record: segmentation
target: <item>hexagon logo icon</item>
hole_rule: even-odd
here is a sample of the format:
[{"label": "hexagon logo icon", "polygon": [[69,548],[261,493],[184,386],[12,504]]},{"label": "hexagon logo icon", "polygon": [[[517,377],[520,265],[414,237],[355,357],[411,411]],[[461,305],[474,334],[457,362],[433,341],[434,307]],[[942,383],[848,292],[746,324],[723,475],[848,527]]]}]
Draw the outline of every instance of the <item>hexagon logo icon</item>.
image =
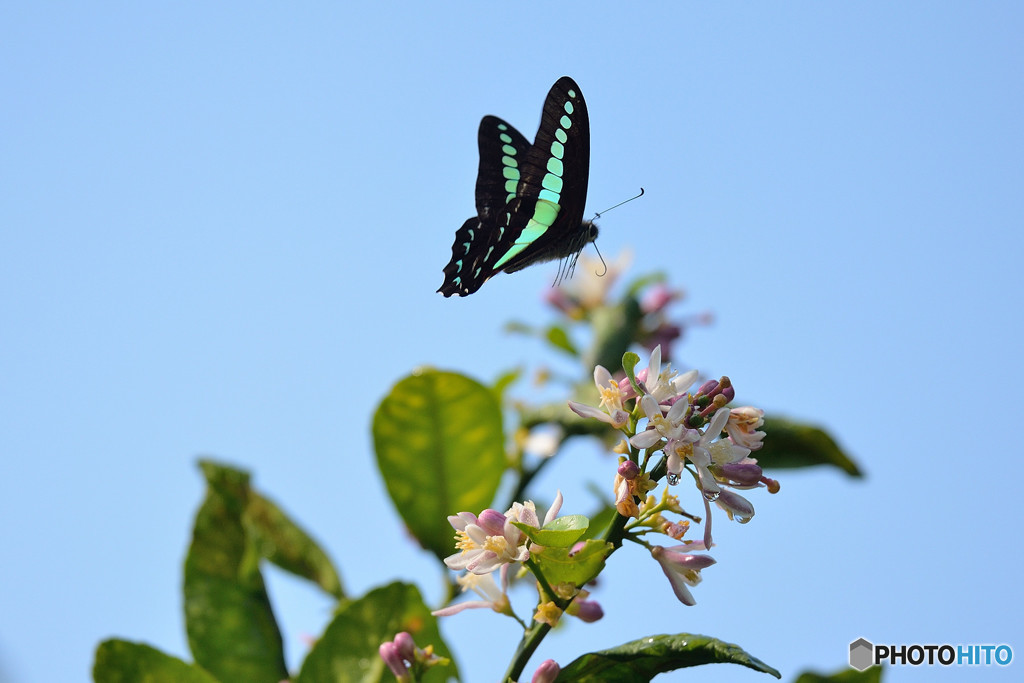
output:
[{"label": "hexagon logo icon", "polygon": [[863,671],[873,665],[873,644],[864,638],[860,638],[850,643],[849,658],[849,665],[853,668],[859,671]]}]

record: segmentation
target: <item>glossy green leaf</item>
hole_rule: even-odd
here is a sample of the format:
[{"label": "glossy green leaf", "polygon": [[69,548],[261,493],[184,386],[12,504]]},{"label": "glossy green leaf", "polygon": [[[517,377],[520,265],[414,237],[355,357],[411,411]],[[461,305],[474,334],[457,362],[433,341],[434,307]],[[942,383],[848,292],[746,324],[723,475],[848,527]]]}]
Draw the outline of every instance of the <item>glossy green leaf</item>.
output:
[{"label": "glossy green leaf", "polygon": [[590,539],[585,542],[581,550],[570,556],[568,548],[546,547],[539,551],[531,554],[531,558],[537,563],[548,582],[552,584],[567,583],[582,586],[597,576],[604,567],[605,560],[613,549],[612,545],[606,542]]},{"label": "glossy green leaf", "polygon": [[410,531],[423,546],[442,559],[455,552],[452,529],[445,518],[462,511],[479,513],[492,503],[506,465],[501,410],[497,399],[490,389],[461,374],[424,369],[399,381],[376,409],[373,422],[373,435],[377,461],[393,503]]},{"label": "glossy green leaf", "polygon": [[339,575],[327,555],[314,540],[273,502],[255,492],[251,492],[246,510],[247,527],[257,545],[260,555],[286,571],[311,581],[328,593],[338,598],[344,597]]},{"label": "glossy green leaf", "polygon": [[[562,669],[556,680],[560,683],[576,682],[599,683],[646,683],[658,674],[676,670],[681,668],[713,663],[734,663],[781,678],[779,672],[735,645],[702,635],[678,634],[653,636],[630,642],[615,648],[581,656]],[[707,670],[696,675],[699,679],[714,674]]]},{"label": "glossy green leaf", "polygon": [[207,461],[199,463],[208,483],[206,498],[196,516],[192,542],[186,559],[184,583],[186,628],[190,647],[197,663],[223,681],[245,681],[255,683],[275,683],[288,678],[280,633],[266,592],[259,566],[260,555],[256,544],[247,529],[244,517],[251,496],[248,474]]},{"label": "glossy green leaf", "polygon": [[559,517],[540,529],[528,525],[520,522],[512,522],[519,529],[533,542],[543,546],[563,548],[569,548],[584,534],[589,526],[589,521],[587,517],[582,515],[568,515],[563,517]]},{"label": "glossy green leaf", "polygon": [[219,683],[218,679],[197,665],[187,663],[145,644],[116,639],[111,639],[100,643],[97,649],[92,674],[94,683]]},{"label": "glossy green leaf", "polygon": [[[439,633],[436,618],[432,616],[415,586],[396,582],[371,591],[364,597],[343,606],[310,651],[293,683],[373,683],[395,680],[379,656],[378,649],[381,644],[394,638],[398,632],[405,631],[411,634],[419,648],[433,644],[435,653],[451,659],[450,651]],[[459,677],[454,662],[448,666],[435,666],[422,680],[429,682],[441,682],[450,677]]]},{"label": "glossy green leaf", "polygon": [[857,465],[847,455],[827,432],[816,426],[776,417],[765,417],[764,424],[760,429],[766,433],[762,448],[752,454],[763,468],[794,468],[818,465],[832,465],[855,477],[863,476]]}]

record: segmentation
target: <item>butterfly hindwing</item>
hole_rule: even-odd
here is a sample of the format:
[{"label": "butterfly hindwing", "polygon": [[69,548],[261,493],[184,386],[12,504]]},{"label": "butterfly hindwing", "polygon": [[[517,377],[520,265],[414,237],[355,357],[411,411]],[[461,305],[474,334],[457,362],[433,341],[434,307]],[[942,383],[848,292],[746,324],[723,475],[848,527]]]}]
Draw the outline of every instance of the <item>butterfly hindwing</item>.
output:
[{"label": "butterfly hindwing", "polygon": [[597,236],[596,226],[583,221],[589,172],[589,116],[581,91],[570,77],[562,77],[550,90],[544,104],[540,126],[533,146],[512,126],[498,117],[487,116],[482,119],[478,133],[480,159],[476,188],[477,216],[466,221],[456,233],[451,259],[444,269],[445,280],[439,290],[444,296],[473,294],[488,279],[500,271],[513,272],[537,262],[573,256]]}]

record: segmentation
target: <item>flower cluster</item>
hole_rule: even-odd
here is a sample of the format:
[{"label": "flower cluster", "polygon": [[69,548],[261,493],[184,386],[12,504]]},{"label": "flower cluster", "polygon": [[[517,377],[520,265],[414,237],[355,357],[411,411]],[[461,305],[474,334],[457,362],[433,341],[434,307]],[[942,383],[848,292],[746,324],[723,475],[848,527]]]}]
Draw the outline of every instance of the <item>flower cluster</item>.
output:
[{"label": "flower cluster", "polygon": [[745,524],[755,515],[753,505],[734,490],[766,487],[774,494],[779,484],[765,476],[751,453],[762,446],[763,411],[752,407],[728,408],[736,393],[728,377],[704,382],[694,393],[689,391],[699,376],[695,370],[679,374],[662,362],[660,345],[655,347],[646,367],[617,381],[605,367],[596,366],[593,377],[600,399],[595,407],[570,400],[569,406],[579,416],[599,420],[622,432],[627,439],[614,482],[616,511],[635,520],[627,529],[657,531],[680,541],[690,524],[666,521],[661,514],[664,510],[685,514],[672,496],[659,503],[646,495],[655,486],[660,468],[646,468],[652,455],[663,453],[664,475],[669,485],[678,484],[684,471],[690,473],[702,495],[706,516],[703,541],[670,548],[653,547],[652,554],[666,573],[678,598],[687,605],[694,602],[686,586],[699,582],[699,571],[715,562],[709,557],[691,553],[711,549],[711,503],[716,503],[730,518]]}]

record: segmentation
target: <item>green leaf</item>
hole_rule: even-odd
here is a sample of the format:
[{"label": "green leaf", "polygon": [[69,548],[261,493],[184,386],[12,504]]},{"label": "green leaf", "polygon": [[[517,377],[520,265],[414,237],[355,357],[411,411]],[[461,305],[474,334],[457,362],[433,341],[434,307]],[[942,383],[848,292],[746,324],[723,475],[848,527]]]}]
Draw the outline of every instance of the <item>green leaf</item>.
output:
[{"label": "green leaf", "polygon": [[548,582],[552,584],[569,583],[581,587],[598,575],[604,567],[605,560],[612,551],[614,546],[607,542],[589,539],[579,551],[570,556],[568,548],[546,547],[535,553],[531,552],[531,558],[537,563]]},{"label": "green leaf", "polygon": [[519,334],[530,336],[538,335],[538,330],[532,326],[521,321],[517,321],[513,320],[505,324],[504,331],[508,333]]},{"label": "green leaf", "polygon": [[583,515],[568,515],[557,518],[540,529],[533,527],[521,522],[513,522],[513,525],[520,529],[533,542],[543,546],[562,548],[569,548],[584,534],[589,526],[589,519]]},{"label": "green leaf", "polygon": [[200,465],[208,484],[206,497],[196,516],[192,542],[186,559],[184,583],[186,628],[190,647],[197,663],[223,681],[242,681],[276,683],[288,677],[281,638],[259,568],[260,555],[243,519],[251,496],[248,473],[203,460]]},{"label": "green leaf", "polygon": [[344,592],[337,572],[327,555],[314,540],[273,502],[255,492],[251,492],[246,510],[245,520],[249,531],[257,545],[260,555],[286,571],[311,581],[328,593],[340,599],[344,597]]},{"label": "green leaf", "polygon": [[552,324],[546,330],[544,336],[551,346],[566,352],[577,357],[580,353],[569,337],[565,329],[558,325]]},{"label": "green leaf", "polygon": [[597,538],[603,535],[608,529],[610,525],[617,515],[617,511],[614,505],[608,504],[603,507],[597,512],[590,515],[590,526],[582,537],[584,539]]},{"label": "green leaf", "polygon": [[[450,652],[439,632],[436,619],[432,616],[415,586],[398,582],[374,590],[362,598],[347,604],[340,610],[307,656],[294,683],[371,683],[395,680],[377,653],[380,644],[393,639],[398,632],[405,631],[411,634],[419,648],[432,644],[436,654],[452,659]],[[422,680],[430,682],[441,682],[452,676],[459,678],[454,662],[448,666],[434,666]]]},{"label": "green leaf", "polygon": [[593,344],[584,354],[583,364],[589,377],[596,365],[602,365],[613,373],[623,355],[629,348],[638,332],[642,314],[637,298],[626,295],[619,304],[600,307],[594,310],[591,317],[593,337]]},{"label": "green leaf", "polygon": [[642,290],[653,284],[659,283],[663,283],[667,281],[667,277],[665,273],[661,271],[655,271],[649,274],[640,276],[631,281],[626,288],[627,295],[638,298]]},{"label": "green leaf", "polygon": [[779,672],[736,646],[707,636],[688,634],[656,635],[627,643],[618,647],[581,656],[562,669],[556,680],[560,683],[577,682],[610,683],[646,683],[658,674],[682,668],[712,663],[734,663],[781,678]]},{"label": "green leaf", "polygon": [[503,399],[506,389],[520,379],[522,372],[522,368],[515,368],[515,369],[503,372],[494,382],[491,388],[498,400],[500,404]]},{"label": "green leaf", "polygon": [[873,666],[861,672],[851,668],[843,669],[834,674],[828,675],[811,672],[804,672],[795,679],[794,683],[880,683],[883,670],[881,666]]},{"label": "green leaf", "polygon": [[864,476],[856,464],[852,461],[827,432],[816,426],[776,417],[765,417],[762,429],[766,433],[762,448],[752,453],[762,467],[769,468],[795,468],[816,465],[829,465],[837,467],[853,477]]},{"label": "green leaf", "polygon": [[100,643],[97,649],[92,674],[94,683],[220,683],[217,679],[197,665],[187,663],[145,644],[116,639],[111,639]]},{"label": "green leaf", "polygon": [[454,552],[453,531],[445,517],[463,511],[478,513],[492,503],[506,465],[500,404],[491,390],[461,374],[424,369],[399,381],[376,409],[373,422],[373,436],[378,464],[392,500],[410,531],[423,546],[442,559]]}]

